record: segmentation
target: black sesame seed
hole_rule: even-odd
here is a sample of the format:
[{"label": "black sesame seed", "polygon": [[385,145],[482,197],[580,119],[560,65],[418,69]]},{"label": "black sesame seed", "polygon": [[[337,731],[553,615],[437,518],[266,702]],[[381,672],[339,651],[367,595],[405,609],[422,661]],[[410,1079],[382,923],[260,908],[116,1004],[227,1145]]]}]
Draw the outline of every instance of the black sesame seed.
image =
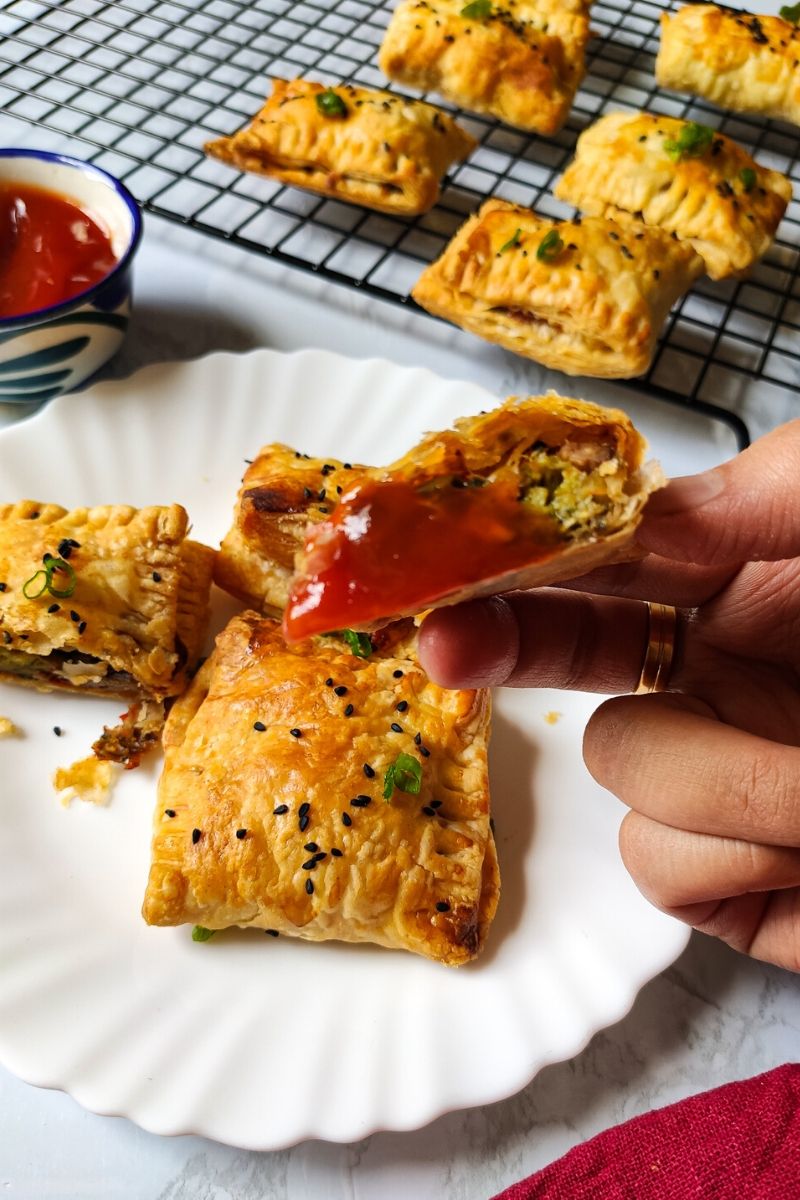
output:
[{"label": "black sesame seed", "polygon": [[349,703],[344,710],[344,716],[348,717],[352,715],[354,711],[354,707],[352,703]]},{"label": "black sesame seed", "polygon": [[310,802],[303,802],[300,806],[298,812],[299,817],[303,817],[307,815],[310,809]]},{"label": "black sesame seed", "polygon": [[310,818],[306,814],[299,819],[298,826],[301,833],[305,832],[310,822]]},{"label": "black sesame seed", "polygon": [[343,696],[347,694],[348,690],[347,686],[341,685],[334,688],[334,694],[338,696]]},{"label": "black sesame seed", "polygon": [[53,733],[58,737],[62,737],[62,731],[61,727],[57,725],[53,727]]},{"label": "black sesame seed", "polygon": [[365,776],[369,779],[373,779],[375,776],[375,771],[370,764],[364,762],[363,767],[363,772]]},{"label": "black sesame seed", "polygon": [[367,807],[371,802],[371,797],[364,795],[358,795],[350,801],[351,805],[355,807]]},{"label": "black sesame seed", "polygon": [[236,838],[240,840],[244,840],[247,835],[247,830],[243,828],[236,830]]},{"label": "black sesame seed", "polygon": [[312,858],[306,861],[302,865],[302,870],[313,870],[316,865],[316,859],[312,857]]},{"label": "black sesame seed", "polygon": [[197,844],[201,838],[202,834],[201,830],[196,828],[192,830],[192,840],[193,844]]},{"label": "black sesame seed", "polygon": [[288,812],[288,805],[284,804],[281,804],[273,810],[273,815],[282,815]]},{"label": "black sesame seed", "polygon": [[289,731],[291,736],[297,739],[301,738],[302,734],[301,730],[297,728],[294,728]]},{"label": "black sesame seed", "polygon": [[314,886],[313,882],[310,878],[306,880],[305,889],[307,894],[311,895],[314,891]]},{"label": "black sesame seed", "polygon": [[83,634],[87,626],[85,619],[79,623],[77,631],[78,631],[78,634]]},{"label": "black sesame seed", "polygon": [[399,678],[403,677],[404,673],[401,669],[397,669],[393,671],[393,678]]},{"label": "black sesame seed", "polygon": [[65,539],[58,544],[57,551],[59,556],[63,559],[69,559],[72,552],[72,546],[69,540]]},{"label": "black sesame seed", "polygon": [[303,495],[306,500],[310,500],[313,495],[311,489],[306,486],[303,489]]},{"label": "black sesame seed", "polygon": [[450,907],[449,903],[445,901],[441,901],[436,903],[436,907],[437,911],[441,912],[445,912],[449,911]]},{"label": "black sesame seed", "polygon": [[253,728],[255,731],[262,732],[266,731],[266,726],[263,722],[259,721],[255,721],[253,724]]},{"label": "black sesame seed", "polygon": [[311,853],[315,852],[319,849],[318,845],[314,842],[310,842],[304,845],[305,850]]},{"label": "black sesame seed", "polygon": [[78,623],[81,619],[79,614],[76,611],[72,610],[70,612],[70,617],[73,622]]},{"label": "black sesame seed", "polygon": [[333,847],[330,852],[332,857],[342,857],[344,853],[340,849]]},{"label": "black sesame seed", "polygon": [[12,640],[12,637],[8,631],[4,629],[3,633],[5,644],[11,644]]},{"label": "black sesame seed", "polygon": [[274,929],[266,929],[264,934],[274,937],[279,937],[279,932]]},{"label": "black sesame seed", "polygon": [[342,822],[346,827],[350,827],[352,824],[352,820],[347,812],[342,812]]},{"label": "black sesame seed", "polygon": [[441,807],[443,803],[441,800],[437,799],[438,800],[431,800],[430,807],[434,809],[437,809]]},{"label": "black sesame seed", "polygon": [[157,583],[161,582],[162,578],[161,574],[156,571],[152,571],[152,580]]},{"label": "black sesame seed", "polygon": [[346,470],[352,470],[352,464],[348,462],[344,462],[342,467]]},{"label": "black sesame seed", "polygon": [[430,756],[430,752],[425,746],[420,746],[419,751],[422,756],[426,758]]},{"label": "black sesame seed", "polygon": [[433,807],[429,805],[424,805],[426,806],[422,806],[421,811],[426,815],[431,816],[435,815],[435,811]]},{"label": "black sesame seed", "polygon": [[60,610],[60,604],[55,603],[50,605],[47,610],[48,614],[52,614]]},{"label": "black sesame seed", "polygon": [[329,678],[325,680],[325,686],[330,687],[332,687],[334,682],[332,678],[330,676]]},{"label": "black sesame seed", "polygon": [[393,722],[390,727],[392,731],[399,733],[403,732],[402,726],[396,722]]},{"label": "black sesame seed", "polygon": [[321,851],[315,853],[313,857],[316,862],[320,862],[324,860],[327,856],[327,852]]},{"label": "black sesame seed", "polygon": [[3,583],[0,583],[0,592],[5,592],[7,589],[7,585],[5,582],[1,582]]},{"label": "black sesame seed", "polygon": [[422,736],[420,732],[417,732],[414,738],[414,742],[418,747],[422,741]]},{"label": "black sesame seed", "polygon": [[407,700],[401,700],[396,706],[396,711],[402,713],[406,711],[409,706]]}]

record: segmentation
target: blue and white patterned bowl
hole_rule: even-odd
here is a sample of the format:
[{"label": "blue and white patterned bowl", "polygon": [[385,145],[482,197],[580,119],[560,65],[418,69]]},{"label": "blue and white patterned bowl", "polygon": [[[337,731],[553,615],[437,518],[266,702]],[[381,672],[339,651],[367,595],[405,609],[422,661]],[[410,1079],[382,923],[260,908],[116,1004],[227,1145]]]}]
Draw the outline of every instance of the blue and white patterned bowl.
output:
[{"label": "blue and white patterned bowl", "polygon": [[68,300],[28,314],[0,319],[0,403],[37,403],[70,391],[92,376],[119,349],[127,331],[131,298],[131,265],[142,233],[142,218],[136,201],[120,182],[97,166],[60,154],[30,149],[0,149],[0,180],[36,186],[63,195],[93,216],[109,235],[117,264],[101,281]]}]

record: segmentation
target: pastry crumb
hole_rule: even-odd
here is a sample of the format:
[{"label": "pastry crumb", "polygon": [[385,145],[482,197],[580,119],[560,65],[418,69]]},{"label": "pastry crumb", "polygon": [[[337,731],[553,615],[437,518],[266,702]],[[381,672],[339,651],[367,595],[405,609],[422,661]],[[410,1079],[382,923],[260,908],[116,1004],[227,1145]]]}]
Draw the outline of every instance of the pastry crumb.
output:
[{"label": "pastry crumb", "polygon": [[557,724],[563,714],[560,712],[551,710],[544,714],[544,719],[547,724],[551,726]]},{"label": "pastry crumb", "polygon": [[8,718],[4,717],[0,717],[0,738],[7,737],[22,736],[22,731]]},{"label": "pastry crumb", "polygon": [[110,801],[113,778],[112,763],[101,761],[92,756],[64,767],[57,768],[53,776],[53,786],[60,795],[62,805],[67,808],[73,799],[79,799],[85,802],[103,806]]}]

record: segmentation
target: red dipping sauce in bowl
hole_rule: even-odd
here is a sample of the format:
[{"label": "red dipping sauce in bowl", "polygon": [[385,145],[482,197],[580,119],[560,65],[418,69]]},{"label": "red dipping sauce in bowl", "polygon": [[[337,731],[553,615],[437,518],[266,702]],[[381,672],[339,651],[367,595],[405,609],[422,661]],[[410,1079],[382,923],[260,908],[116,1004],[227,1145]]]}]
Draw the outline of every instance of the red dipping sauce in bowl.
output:
[{"label": "red dipping sauce in bowl", "polygon": [[35,186],[4,181],[0,185],[0,318],[16,317],[61,303],[87,290],[107,276],[119,260],[113,251],[109,234],[90,216],[70,200],[56,193]]}]

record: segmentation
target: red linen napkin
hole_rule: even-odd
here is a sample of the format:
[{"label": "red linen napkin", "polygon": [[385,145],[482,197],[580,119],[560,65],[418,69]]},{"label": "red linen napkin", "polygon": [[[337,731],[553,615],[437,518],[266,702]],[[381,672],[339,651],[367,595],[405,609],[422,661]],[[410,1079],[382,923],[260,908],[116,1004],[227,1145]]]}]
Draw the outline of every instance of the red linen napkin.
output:
[{"label": "red linen napkin", "polygon": [[640,1116],[596,1136],[536,1174],[511,1186],[493,1200],[800,1200],[800,1065],[788,1064],[754,1078],[729,1084]]}]

